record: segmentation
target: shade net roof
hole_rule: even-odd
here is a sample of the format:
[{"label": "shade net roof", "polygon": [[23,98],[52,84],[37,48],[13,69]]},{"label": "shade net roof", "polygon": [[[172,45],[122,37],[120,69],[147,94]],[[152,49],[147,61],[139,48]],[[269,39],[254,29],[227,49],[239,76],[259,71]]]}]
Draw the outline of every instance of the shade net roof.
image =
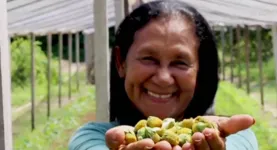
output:
[{"label": "shade net roof", "polygon": [[[90,33],[94,32],[93,0],[7,0],[8,18],[8,26],[9,34],[27,34],[31,32],[35,34],[44,35],[48,33],[73,32],[82,31],[85,33]],[[260,25],[265,27],[273,24],[277,24],[277,0],[183,0],[198,9],[203,16],[208,20],[210,24],[217,25],[228,25],[232,26],[241,25],[247,25],[251,26],[256,25]],[[108,26],[111,27],[115,25],[115,0],[108,0],[107,5],[108,22],[109,22]],[[150,1],[154,0],[147,0]]]}]

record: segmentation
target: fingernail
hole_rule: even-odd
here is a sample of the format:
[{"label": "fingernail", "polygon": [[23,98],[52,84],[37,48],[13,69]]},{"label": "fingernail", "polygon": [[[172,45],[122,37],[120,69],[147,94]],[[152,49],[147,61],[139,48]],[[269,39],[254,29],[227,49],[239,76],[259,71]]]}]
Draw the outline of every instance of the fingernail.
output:
[{"label": "fingernail", "polygon": [[210,133],[206,133],[204,134],[207,139],[211,139],[212,138],[212,134]]},{"label": "fingernail", "polygon": [[146,146],[145,149],[147,150],[151,150],[153,147]]},{"label": "fingernail", "polygon": [[255,124],[255,122],[256,122],[254,118],[253,119],[253,124]]},{"label": "fingernail", "polygon": [[201,143],[201,139],[196,139],[198,140],[194,140],[194,142],[196,145],[200,145]]}]

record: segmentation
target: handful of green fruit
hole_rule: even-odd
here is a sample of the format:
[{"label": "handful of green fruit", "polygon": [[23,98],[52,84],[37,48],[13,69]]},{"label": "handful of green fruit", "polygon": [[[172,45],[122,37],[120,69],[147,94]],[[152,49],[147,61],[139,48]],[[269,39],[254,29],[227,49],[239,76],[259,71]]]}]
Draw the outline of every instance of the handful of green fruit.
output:
[{"label": "handful of green fruit", "polygon": [[175,121],[175,119],[171,118],[167,118],[163,120],[157,117],[152,116],[148,116],[147,120],[141,120],[135,125],[134,130],[126,131],[125,132],[125,140],[127,144],[128,144],[144,139],[149,138],[153,140],[155,144],[156,143],[163,140],[167,141],[173,146],[179,145],[181,146],[187,142],[191,143],[192,141],[192,135],[197,132],[201,132],[206,128],[212,128],[217,130],[218,131],[217,125],[214,123],[207,120],[201,116],[199,116],[195,118],[185,119],[179,122]]}]

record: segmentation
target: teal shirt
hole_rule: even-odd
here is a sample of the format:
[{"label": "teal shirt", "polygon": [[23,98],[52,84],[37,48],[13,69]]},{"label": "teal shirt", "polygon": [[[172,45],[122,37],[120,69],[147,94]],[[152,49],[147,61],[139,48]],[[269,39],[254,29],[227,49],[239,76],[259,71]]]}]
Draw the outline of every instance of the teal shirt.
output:
[{"label": "teal shirt", "polygon": [[[106,131],[118,125],[115,123],[97,123],[91,122],[86,124],[77,130],[78,131],[74,134],[69,143],[69,150],[109,150],[109,149],[106,145],[105,139],[105,135]],[[227,150],[258,150],[258,146],[257,141],[255,135],[251,129],[247,129],[234,134],[227,137],[226,142]]]}]

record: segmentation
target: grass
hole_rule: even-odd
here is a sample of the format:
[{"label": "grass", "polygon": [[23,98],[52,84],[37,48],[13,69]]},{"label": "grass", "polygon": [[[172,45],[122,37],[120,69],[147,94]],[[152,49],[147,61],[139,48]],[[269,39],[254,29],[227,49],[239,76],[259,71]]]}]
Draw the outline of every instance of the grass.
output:
[{"label": "grass", "polygon": [[81,118],[90,112],[94,112],[95,107],[94,94],[94,88],[90,86],[86,86],[86,87],[82,89],[85,93],[78,99],[60,109],[56,109],[52,111],[51,118],[47,120],[45,116],[46,112],[42,109],[38,109],[36,114],[36,118],[41,118],[36,121],[36,130],[30,133],[30,122],[28,127],[23,125],[22,129],[19,130],[21,131],[14,136],[14,149],[19,150],[48,150],[53,149],[66,150],[68,141],[70,137],[74,130],[78,128],[82,123],[79,118]]},{"label": "grass", "polygon": [[[265,104],[270,105],[275,108],[277,104],[277,92],[276,88],[277,88],[276,84],[275,73],[275,62],[273,58],[272,58],[267,61],[268,62],[263,62],[263,84],[264,98]],[[250,95],[255,99],[260,101],[261,100],[260,85],[260,78],[259,76],[260,74],[257,62],[255,65],[253,62],[250,66],[249,72],[250,80]],[[246,91],[246,68],[244,62],[242,62],[241,67],[242,86],[241,89],[245,90]],[[238,68],[237,64],[235,64],[234,71],[234,78],[235,78],[234,82],[237,86],[238,84]],[[225,73],[228,78],[230,78],[231,70],[229,65],[225,69]]]},{"label": "grass", "polygon": [[252,128],[256,135],[259,145],[259,149],[262,150],[270,150],[277,149],[277,129],[272,127],[272,124],[275,119],[269,114],[264,113],[261,108],[260,104],[255,100],[247,95],[245,91],[240,89],[238,89],[233,85],[229,83],[225,82],[221,82],[219,90],[216,97],[216,113],[222,115],[246,114],[252,115],[256,119],[256,123]]},{"label": "grass", "polygon": [[[31,101],[31,86],[30,84],[23,87],[15,87],[12,92],[12,107],[15,108],[19,107]],[[37,101],[46,100],[47,98],[47,82],[44,84],[36,84],[35,91],[35,100]],[[62,82],[62,90],[61,95],[63,96],[67,96],[69,91],[68,87],[69,83],[69,78],[67,74],[64,74],[62,77],[63,81]],[[50,94],[51,92],[51,97],[58,97],[59,92],[58,87],[59,89],[59,85],[57,84],[52,84]],[[71,92],[73,93],[77,92],[76,83],[76,75],[73,75],[72,78],[71,82],[72,86]],[[84,80],[85,80],[85,74],[84,72],[80,72],[79,75],[81,81]]]}]

